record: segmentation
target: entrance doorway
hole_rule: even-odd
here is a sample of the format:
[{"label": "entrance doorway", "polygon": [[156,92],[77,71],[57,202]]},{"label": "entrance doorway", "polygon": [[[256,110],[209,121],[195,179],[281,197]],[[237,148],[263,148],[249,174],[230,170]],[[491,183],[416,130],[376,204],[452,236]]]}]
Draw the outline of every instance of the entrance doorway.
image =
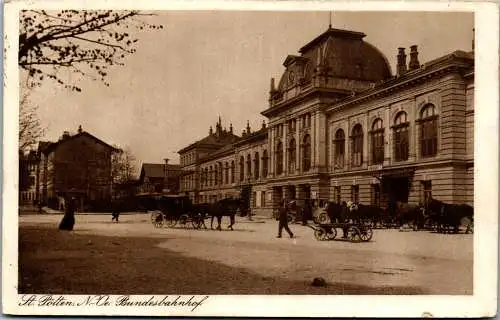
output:
[{"label": "entrance doorway", "polygon": [[395,201],[397,202],[408,203],[409,193],[409,179],[404,177],[400,177],[402,178],[392,178],[388,179],[388,186],[389,200]]}]

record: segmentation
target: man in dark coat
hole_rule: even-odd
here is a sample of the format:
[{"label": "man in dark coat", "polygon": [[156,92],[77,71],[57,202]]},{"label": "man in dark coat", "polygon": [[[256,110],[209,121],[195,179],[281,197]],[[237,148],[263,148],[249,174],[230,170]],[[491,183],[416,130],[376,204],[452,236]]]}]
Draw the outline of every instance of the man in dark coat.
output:
[{"label": "man in dark coat", "polygon": [[277,239],[282,237],[282,230],[285,229],[291,238],[295,238],[293,234],[289,228],[288,223],[288,209],[285,201],[283,201],[281,207],[280,205],[279,214],[279,227]]},{"label": "man in dark coat", "polygon": [[72,198],[67,201],[66,210],[64,215],[59,225],[59,229],[62,230],[72,231],[74,227],[75,222],[75,218],[76,204],[75,198]]},{"label": "man in dark coat", "polygon": [[119,222],[119,218],[121,209],[121,202],[115,201],[117,202],[113,203],[112,220],[112,222],[115,221],[118,223]]}]

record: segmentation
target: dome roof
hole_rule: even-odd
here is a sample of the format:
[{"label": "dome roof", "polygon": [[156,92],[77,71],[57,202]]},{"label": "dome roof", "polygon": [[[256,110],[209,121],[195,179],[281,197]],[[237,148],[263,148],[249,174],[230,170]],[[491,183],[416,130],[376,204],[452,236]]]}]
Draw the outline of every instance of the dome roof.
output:
[{"label": "dome roof", "polygon": [[365,34],[358,32],[330,28],[304,46],[299,51],[302,56],[288,56],[283,64],[287,69],[283,75],[279,84],[278,91],[285,90],[294,84],[294,77],[290,73],[299,75],[301,83],[309,83],[316,74],[320,74],[337,80],[329,83],[337,89],[359,91],[370,83],[375,83],[392,77],[390,67],[386,57],[375,47],[363,40]]}]

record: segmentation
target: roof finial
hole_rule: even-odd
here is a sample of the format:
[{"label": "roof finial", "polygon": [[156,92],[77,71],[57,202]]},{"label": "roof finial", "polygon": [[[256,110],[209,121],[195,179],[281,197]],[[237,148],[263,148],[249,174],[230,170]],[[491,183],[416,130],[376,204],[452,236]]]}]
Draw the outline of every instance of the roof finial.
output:
[{"label": "roof finial", "polygon": [[329,15],[329,29],[333,28],[332,27],[332,13],[330,10]]},{"label": "roof finial", "polygon": [[78,133],[82,133],[82,127],[80,124],[78,128]]}]

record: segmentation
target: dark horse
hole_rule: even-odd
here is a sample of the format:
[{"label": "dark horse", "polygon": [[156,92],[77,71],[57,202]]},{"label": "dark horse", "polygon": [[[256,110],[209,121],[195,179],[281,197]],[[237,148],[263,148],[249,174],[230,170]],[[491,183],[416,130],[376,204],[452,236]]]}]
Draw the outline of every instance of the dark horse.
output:
[{"label": "dark horse", "polygon": [[424,228],[425,221],[424,206],[420,205],[416,205],[405,203],[400,202],[396,202],[395,215],[393,218],[394,222],[401,227],[406,224],[411,227],[415,230],[422,229]]},{"label": "dark horse", "polygon": [[[461,222],[463,218],[467,218],[472,224],[473,220],[473,207],[465,204],[449,204],[432,198],[427,202],[426,209],[432,219],[437,225],[437,232],[445,232],[449,231],[454,233],[458,233]],[[469,231],[470,226],[468,226],[467,231]]]},{"label": "dark horse", "polygon": [[213,229],[213,222],[214,218],[218,218],[217,219],[218,224],[216,230],[221,230],[222,217],[226,216],[230,217],[230,224],[227,229],[233,230],[233,226],[235,222],[235,217],[237,210],[242,208],[243,203],[242,203],[241,199],[229,198],[225,198],[211,205],[208,213],[211,217],[211,229]]}]

